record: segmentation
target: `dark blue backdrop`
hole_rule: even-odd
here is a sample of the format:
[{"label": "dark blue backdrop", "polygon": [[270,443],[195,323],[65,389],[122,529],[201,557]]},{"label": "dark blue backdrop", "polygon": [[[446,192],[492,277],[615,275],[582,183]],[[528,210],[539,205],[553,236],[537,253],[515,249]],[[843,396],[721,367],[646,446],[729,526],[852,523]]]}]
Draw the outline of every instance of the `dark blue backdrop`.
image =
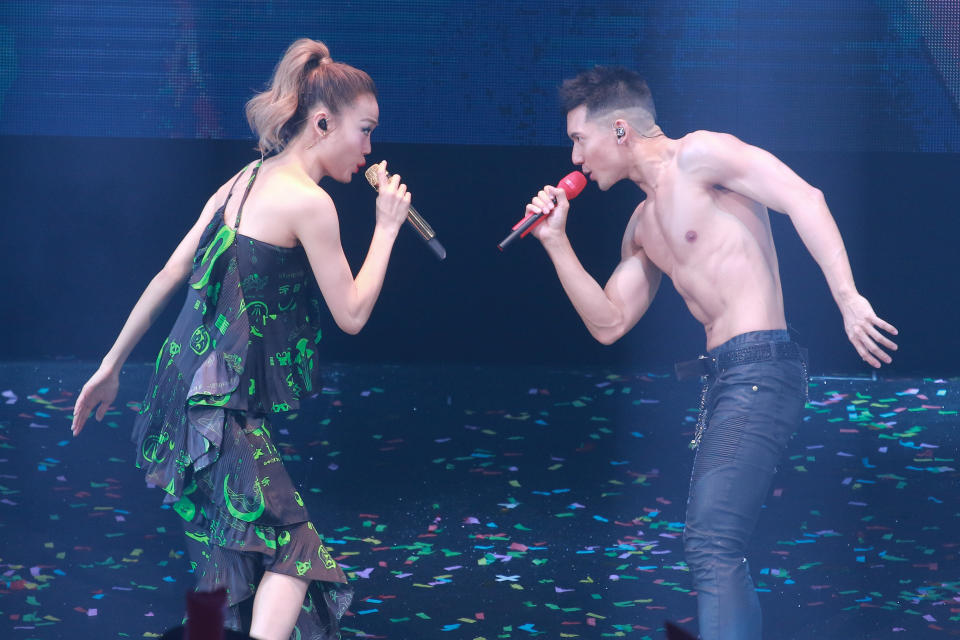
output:
[{"label": "dark blue backdrop", "polygon": [[[902,328],[896,371],[956,373],[956,291],[960,146],[957,4],[934,0],[640,2],[343,2],[83,1],[46,1],[0,5],[0,151],[4,158],[0,265],[5,281],[0,358],[63,356],[100,358],[149,279],[159,269],[212,191],[251,157],[253,144],[241,115],[244,102],[267,78],[287,43],[302,34],[324,39],[337,57],[371,71],[381,91],[382,125],[375,134],[373,160],[385,158],[407,178],[420,209],[438,230],[451,256],[438,264],[409,233],[402,237],[373,320],[359,337],[343,336],[330,321],[324,338],[328,357],[335,360],[602,363],[659,367],[696,354],[703,345],[702,331],[667,284],[635,331],[612,348],[593,343],[566,300],[541,248],[529,240],[501,255],[495,248],[534,190],[571,170],[555,89],[561,79],[595,63],[624,64],[649,75],[665,131],[674,137],[699,128],[728,131],[774,152],[825,193],[844,235],[859,286],[882,315]],[[811,348],[816,371],[862,371],[821,275],[785,217],[773,215],[789,320]],[[603,282],[616,263],[622,227],[641,194],[628,184],[602,195],[592,186],[575,202],[569,231],[586,267]],[[345,248],[354,267],[361,263],[373,224],[373,193],[361,180],[347,186],[327,184],[341,212]],[[133,356],[151,360],[180,303],[178,298]]]},{"label": "dark blue backdrop", "polygon": [[669,134],[704,128],[732,132],[778,150],[960,151],[960,27],[957,0],[683,0],[630,1],[438,0],[303,2],[296,0],[9,0],[0,5],[0,134],[148,137],[248,138],[242,107],[254,90],[261,89],[288,43],[305,35],[326,41],[334,57],[368,70],[381,90],[383,123],[377,139],[392,142],[470,144],[565,144],[554,93],[561,79],[596,63],[625,65],[648,76]]}]

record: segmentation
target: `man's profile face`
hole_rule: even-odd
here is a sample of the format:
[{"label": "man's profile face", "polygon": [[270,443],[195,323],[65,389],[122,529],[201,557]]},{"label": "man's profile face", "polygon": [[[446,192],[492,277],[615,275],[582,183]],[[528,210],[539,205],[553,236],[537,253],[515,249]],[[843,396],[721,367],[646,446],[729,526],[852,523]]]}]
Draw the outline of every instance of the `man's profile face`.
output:
[{"label": "man's profile face", "polygon": [[588,119],[586,105],[580,105],[567,113],[567,133],[573,143],[572,162],[581,167],[581,171],[590,179],[596,181],[601,190],[606,190],[621,178],[615,136],[613,127],[602,127],[597,119]]}]

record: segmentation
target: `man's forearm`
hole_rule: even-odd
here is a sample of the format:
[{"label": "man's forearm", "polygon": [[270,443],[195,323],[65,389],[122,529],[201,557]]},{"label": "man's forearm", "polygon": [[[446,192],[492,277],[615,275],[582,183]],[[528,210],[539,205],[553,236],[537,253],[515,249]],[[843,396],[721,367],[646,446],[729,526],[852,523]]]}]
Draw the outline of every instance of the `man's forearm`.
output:
[{"label": "man's forearm", "polygon": [[823,272],[833,297],[839,303],[857,293],[847,253],[837,225],[829,210],[821,193],[819,191],[800,213],[789,215],[804,244]]},{"label": "man's forearm", "polygon": [[590,333],[601,343],[610,344],[622,336],[623,313],[607,296],[604,290],[599,284],[583,267],[572,248],[567,237],[563,237],[543,244],[555,267],[558,277],[565,292]]}]

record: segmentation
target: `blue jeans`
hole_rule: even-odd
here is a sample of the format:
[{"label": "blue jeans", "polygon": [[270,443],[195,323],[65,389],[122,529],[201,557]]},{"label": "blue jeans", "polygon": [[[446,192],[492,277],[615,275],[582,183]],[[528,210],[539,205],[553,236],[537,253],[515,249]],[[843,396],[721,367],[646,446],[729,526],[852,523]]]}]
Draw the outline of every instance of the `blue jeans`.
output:
[{"label": "blue jeans", "polygon": [[[692,469],[684,535],[684,549],[697,594],[700,637],[704,640],[757,640],[761,638],[761,610],[746,558],[748,544],[777,467],[789,440],[799,425],[806,395],[806,365],[800,359],[780,359],[736,365],[707,378],[704,407],[706,425]],[[789,342],[787,331],[751,331],[735,337],[710,352],[711,358],[748,345],[766,342]]]}]

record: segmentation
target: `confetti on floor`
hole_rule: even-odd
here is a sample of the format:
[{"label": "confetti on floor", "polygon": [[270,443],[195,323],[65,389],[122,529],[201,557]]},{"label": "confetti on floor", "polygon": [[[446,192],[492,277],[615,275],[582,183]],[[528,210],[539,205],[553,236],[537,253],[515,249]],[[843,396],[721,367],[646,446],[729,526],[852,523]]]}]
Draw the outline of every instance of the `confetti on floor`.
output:
[{"label": "confetti on floor", "polygon": [[[526,367],[342,365],[324,369],[322,390],[297,413],[275,423],[275,440],[327,544],[350,578],[358,596],[343,622],[344,638],[493,640],[527,638],[663,638],[666,619],[695,631],[696,599],[683,556],[682,533],[698,387],[661,373]],[[958,559],[958,380],[814,379],[803,424],[789,447],[766,504],[749,560],[765,614],[765,637],[785,640],[849,638],[934,638],[960,635],[960,563]],[[68,430],[74,396],[94,366],[67,362],[0,364],[0,637],[21,639],[70,637],[155,638],[181,621],[184,594],[193,582],[176,513],[161,507],[160,491],[147,488],[134,464],[129,432],[150,372],[146,365],[125,368],[116,407],[74,440]]]}]

